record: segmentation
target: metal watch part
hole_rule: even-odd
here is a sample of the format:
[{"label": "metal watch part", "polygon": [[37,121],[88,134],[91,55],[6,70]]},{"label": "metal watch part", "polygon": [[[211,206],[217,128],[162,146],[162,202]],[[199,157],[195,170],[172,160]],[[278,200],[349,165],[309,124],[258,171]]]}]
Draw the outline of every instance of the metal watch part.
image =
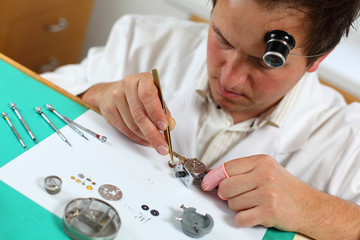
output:
[{"label": "metal watch part", "polygon": [[189,158],[178,162],[180,163],[178,163],[175,167],[175,175],[177,178],[181,178],[187,188],[190,188],[194,182],[200,182],[206,174],[206,166],[196,158]]},{"label": "metal watch part", "polygon": [[116,210],[109,204],[99,199],[93,198],[78,198],[69,202],[65,208],[63,219],[63,227],[66,233],[71,239],[82,240],[110,240],[115,239],[121,224],[120,218]]},{"label": "metal watch part", "polygon": [[44,180],[44,186],[46,191],[50,194],[56,194],[60,192],[61,190],[62,182],[61,178],[57,176],[52,175],[47,177]]},{"label": "metal watch part", "polygon": [[196,208],[191,207],[187,208],[182,205],[181,207],[184,211],[181,217],[179,217],[175,218],[181,222],[182,229],[185,234],[190,237],[195,238],[200,238],[209,233],[210,233],[214,225],[214,222],[212,217],[208,214],[204,215],[206,216],[200,214],[196,212]]},{"label": "metal watch part", "polygon": [[146,211],[149,210],[149,206],[144,204],[144,205],[141,206],[142,209]]},{"label": "metal watch part", "polygon": [[98,191],[100,195],[100,196],[107,200],[112,201],[117,201],[121,199],[122,197],[122,192],[119,188],[114,185],[108,184],[104,184],[99,187]]},{"label": "metal watch part", "polygon": [[158,210],[154,209],[150,211],[151,215],[155,216],[159,216],[160,214]]}]

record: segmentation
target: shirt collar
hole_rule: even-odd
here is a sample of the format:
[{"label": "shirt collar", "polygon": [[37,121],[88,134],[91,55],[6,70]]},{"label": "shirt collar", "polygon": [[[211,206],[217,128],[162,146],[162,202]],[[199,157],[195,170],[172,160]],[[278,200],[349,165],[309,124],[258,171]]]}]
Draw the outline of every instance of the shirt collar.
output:
[{"label": "shirt collar", "polygon": [[[262,114],[257,118],[253,121],[252,127],[258,128],[266,124],[272,125],[276,127],[280,128],[284,121],[288,113],[291,109],[300,91],[303,87],[303,83],[305,78],[307,78],[308,74],[307,72],[295,85],[282,99],[279,103]],[[200,77],[196,87],[196,91],[205,101],[210,102],[208,98],[209,90],[208,81],[207,68],[206,65]]]},{"label": "shirt collar", "polygon": [[207,71],[207,67],[205,66],[203,71],[200,77],[196,86],[196,91],[205,101],[207,98],[207,93],[209,92],[208,79]]},{"label": "shirt collar", "polygon": [[268,123],[274,125],[278,127],[281,127],[288,113],[292,108],[297,98],[299,93],[303,87],[303,85],[304,79],[308,76],[307,72],[295,85],[283,98],[274,108],[268,115],[269,115],[268,119]]}]

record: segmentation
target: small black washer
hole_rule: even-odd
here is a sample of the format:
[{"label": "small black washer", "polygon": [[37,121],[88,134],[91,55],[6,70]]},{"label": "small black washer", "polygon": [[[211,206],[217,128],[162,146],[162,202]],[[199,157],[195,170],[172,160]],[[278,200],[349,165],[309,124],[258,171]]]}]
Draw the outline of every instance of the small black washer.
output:
[{"label": "small black washer", "polygon": [[158,211],[153,209],[153,210],[150,211],[150,213],[154,216],[159,216],[159,212]]},{"label": "small black washer", "polygon": [[149,207],[146,205],[142,205],[141,207],[142,209],[147,211],[148,209],[149,211]]}]

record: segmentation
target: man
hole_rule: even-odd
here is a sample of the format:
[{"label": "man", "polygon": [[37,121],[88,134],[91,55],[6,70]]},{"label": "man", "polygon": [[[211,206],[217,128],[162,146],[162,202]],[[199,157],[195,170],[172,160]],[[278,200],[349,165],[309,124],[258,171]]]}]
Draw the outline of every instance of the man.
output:
[{"label": "man", "polygon": [[[169,125],[174,129],[176,118],[177,123],[172,135],[175,150],[185,156],[198,158],[210,168],[214,168],[203,181],[203,188],[207,191],[219,185],[218,196],[227,200],[229,207],[237,213],[235,219],[239,226],[246,227],[261,225],[288,231],[296,231],[317,239],[360,239],[360,176],[360,108],[358,104],[347,106],[341,96],[318,82],[316,72],[318,66],[349,28],[359,11],[359,1],[307,1],[213,0],[214,6],[207,35],[206,25],[154,17],[129,16],[122,19],[115,26],[105,48],[91,50],[87,59],[78,66],[69,66],[44,76],[83,98],[85,102],[98,108],[107,121],[135,142],[153,147],[162,155],[168,154],[168,147],[161,131]],[[290,34],[296,39],[296,44],[282,68],[270,68],[261,60],[265,50],[264,36],[271,30],[281,30]],[[145,72],[158,67],[166,102],[171,114],[164,115],[151,74]],[[298,57],[319,54],[323,54],[312,58]]]}]

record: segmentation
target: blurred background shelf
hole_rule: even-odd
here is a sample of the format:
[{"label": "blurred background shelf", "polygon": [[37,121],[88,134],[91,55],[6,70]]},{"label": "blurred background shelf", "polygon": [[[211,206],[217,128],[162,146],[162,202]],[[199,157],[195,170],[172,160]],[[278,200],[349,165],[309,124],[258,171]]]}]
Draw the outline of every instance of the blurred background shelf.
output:
[{"label": "blurred background shelf", "polygon": [[90,16],[94,0],[14,0],[10,1],[6,0],[0,0],[2,8],[2,13],[0,16],[0,52],[15,60],[38,73],[52,70],[61,65],[79,62],[81,52],[85,38],[88,20]]}]

